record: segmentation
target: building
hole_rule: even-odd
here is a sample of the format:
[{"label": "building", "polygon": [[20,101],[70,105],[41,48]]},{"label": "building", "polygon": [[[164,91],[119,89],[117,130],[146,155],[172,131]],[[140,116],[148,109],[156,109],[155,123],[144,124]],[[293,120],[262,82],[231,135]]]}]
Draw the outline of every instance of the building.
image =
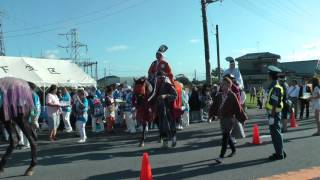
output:
[{"label": "building", "polygon": [[110,76],[106,76],[102,78],[97,81],[98,87],[104,87],[109,85],[118,83],[122,84],[126,84],[132,86],[134,83],[134,77],[126,77]]},{"label": "building", "polygon": [[268,79],[268,71],[267,67],[270,65],[274,65],[280,68],[285,72],[287,76],[289,81],[293,79],[297,80],[301,82],[303,78],[310,79],[314,76],[316,69],[318,69],[318,64],[319,60],[308,60],[302,61],[282,62],[284,63],[279,62],[279,58],[280,60],[282,56],[268,52],[263,52],[261,53],[250,53],[235,59],[238,63],[238,65],[244,81],[244,86],[246,90],[253,86],[258,87],[262,85],[266,88],[269,84]]},{"label": "building", "polygon": [[267,52],[263,52],[265,53],[252,53],[239,57],[235,59],[238,63],[238,65],[240,72],[241,72],[244,83],[244,88],[248,90],[251,86],[255,86],[257,87],[261,85],[261,83],[264,87],[267,86],[267,78],[268,73],[267,66],[272,65],[277,65],[278,63],[278,59],[281,59],[280,55],[275,54]]},{"label": "building", "polygon": [[280,68],[292,79],[297,79],[298,81],[304,79],[310,79],[314,76],[317,69],[319,60],[306,60],[302,61],[298,61],[288,62],[279,63],[279,68]]}]

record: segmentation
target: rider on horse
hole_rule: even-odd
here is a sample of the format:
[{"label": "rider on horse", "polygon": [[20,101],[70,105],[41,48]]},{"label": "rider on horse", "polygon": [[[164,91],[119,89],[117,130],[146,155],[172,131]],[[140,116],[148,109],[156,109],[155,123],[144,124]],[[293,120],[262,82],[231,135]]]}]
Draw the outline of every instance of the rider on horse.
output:
[{"label": "rider on horse", "polygon": [[156,54],[156,59],[151,65],[148,72],[148,78],[152,85],[154,86],[155,83],[156,73],[160,71],[164,72],[169,79],[172,85],[173,83],[174,85],[174,81],[173,74],[169,65],[164,59],[164,51],[165,53],[168,48],[166,45],[161,45],[158,50]]}]

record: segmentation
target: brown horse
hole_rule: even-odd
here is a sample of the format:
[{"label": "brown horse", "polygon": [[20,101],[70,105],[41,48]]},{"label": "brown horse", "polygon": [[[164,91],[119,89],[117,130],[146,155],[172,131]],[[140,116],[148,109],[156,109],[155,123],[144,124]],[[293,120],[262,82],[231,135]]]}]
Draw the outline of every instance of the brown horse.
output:
[{"label": "brown horse", "polygon": [[143,128],[142,133],[142,135],[139,146],[143,148],[146,135],[145,137],[145,132],[147,123],[153,121],[154,117],[153,109],[152,106],[148,100],[152,92],[152,87],[151,85],[145,77],[142,77],[137,80],[134,79],[133,95],[133,99],[132,99],[134,107],[136,108],[136,119],[141,123]]},{"label": "brown horse", "polygon": [[31,148],[31,163],[25,173],[26,176],[30,176],[33,175],[33,170],[37,163],[37,159],[36,158],[37,154],[37,150],[36,139],[37,141],[36,133],[32,129],[29,123],[29,116],[32,109],[34,105],[33,103],[32,92],[27,82],[23,80],[15,78],[9,77],[0,78],[0,119],[3,123],[9,135],[10,144],[1,159],[0,166],[0,174],[3,174],[5,165],[7,161],[11,154],[18,144],[20,138],[15,127],[17,125],[22,131],[28,140],[30,144]]}]

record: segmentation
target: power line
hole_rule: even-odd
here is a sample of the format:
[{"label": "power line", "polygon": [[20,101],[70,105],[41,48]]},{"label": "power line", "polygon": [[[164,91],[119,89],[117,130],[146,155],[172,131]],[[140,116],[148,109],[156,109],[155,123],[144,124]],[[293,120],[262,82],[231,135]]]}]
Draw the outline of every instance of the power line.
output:
[{"label": "power line", "polygon": [[[269,0],[268,3],[265,4],[268,4],[280,10],[280,11],[277,12],[281,12],[289,17],[292,16],[294,16],[300,13],[296,11],[288,6],[284,6],[284,3],[286,1],[281,1],[281,3],[279,1]],[[283,4],[281,4],[282,2]]]},{"label": "power line", "polygon": [[296,28],[293,32],[289,27],[285,25],[285,23],[280,20],[282,19],[278,19],[280,18],[275,19],[270,16],[265,15],[268,13],[264,13],[263,14],[264,10],[254,4],[253,5],[250,1],[246,1],[246,2],[250,4],[246,4],[242,3],[245,1],[232,0],[235,3],[239,6],[252,13],[258,16],[266,21],[275,25],[278,27],[280,27],[285,30],[291,33],[301,34],[301,32],[297,32],[297,30]]},{"label": "power line", "polygon": [[308,12],[310,11],[308,11],[302,7],[297,4],[294,0],[288,0],[290,4],[294,6],[294,7],[303,13],[304,15],[307,14],[310,16],[314,16],[310,13]]},{"label": "power line", "polygon": [[[128,2],[126,1],[120,1],[120,4],[119,2],[113,5],[106,8],[101,9],[89,12],[89,13],[80,16],[74,17],[72,17],[65,20],[60,20],[53,22],[45,24],[39,25],[31,26],[24,28],[11,30],[4,32],[7,34],[17,32],[32,30],[55,25],[62,24],[69,22],[86,17],[96,14],[100,13],[101,12],[105,12],[105,11],[113,8],[124,3],[124,2]],[[14,18],[19,19],[21,18],[16,18],[16,17]],[[131,0],[127,0],[129,1]]]},{"label": "power line", "polygon": [[[74,25],[81,25],[90,23],[94,22],[103,18],[106,18],[114,15],[124,11],[135,7],[142,4],[142,3],[146,1],[147,0],[144,0],[140,2],[119,10],[111,13],[105,14],[107,15],[99,16],[98,18],[94,18],[89,20],[77,23],[74,23]],[[60,27],[56,27],[44,30],[37,31],[29,33],[18,34],[18,35],[7,36],[5,39],[14,38],[18,37],[34,35],[39,34],[45,33],[58,30],[60,29],[64,29],[66,27],[64,26],[58,26]]]}]

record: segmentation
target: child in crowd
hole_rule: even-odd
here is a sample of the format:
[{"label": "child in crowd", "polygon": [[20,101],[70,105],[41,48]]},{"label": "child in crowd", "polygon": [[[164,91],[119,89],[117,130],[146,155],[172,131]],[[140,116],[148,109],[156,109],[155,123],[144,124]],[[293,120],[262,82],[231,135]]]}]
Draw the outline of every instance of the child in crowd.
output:
[{"label": "child in crowd", "polygon": [[125,102],[123,110],[124,110],[125,122],[126,122],[127,130],[130,133],[135,133],[136,131],[135,127],[136,125],[135,121],[133,119],[133,114],[134,108],[132,104],[132,96],[133,94],[131,86],[127,86],[124,93],[124,98]]},{"label": "child in crowd", "polygon": [[114,133],[115,115],[116,114],[115,109],[115,102],[112,93],[112,89],[109,85],[106,89],[105,106],[106,106],[105,108],[107,124],[107,129],[108,133]]},{"label": "child in crowd", "polygon": [[92,128],[93,132],[103,132],[104,130],[104,125],[103,121],[104,115],[104,109],[100,99],[99,100],[98,96],[94,96],[93,103],[93,107],[92,124]]}]

